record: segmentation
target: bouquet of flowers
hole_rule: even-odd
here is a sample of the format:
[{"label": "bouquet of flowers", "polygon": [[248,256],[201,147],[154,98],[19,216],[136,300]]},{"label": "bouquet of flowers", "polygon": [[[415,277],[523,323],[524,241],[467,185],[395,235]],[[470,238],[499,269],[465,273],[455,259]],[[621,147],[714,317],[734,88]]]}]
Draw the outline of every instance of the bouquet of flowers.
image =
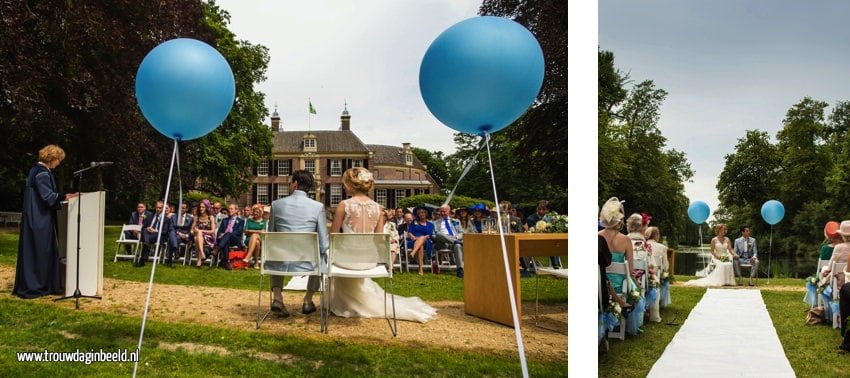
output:
[{"label": "bouquet of flowers", "polygon": [[669,274],[667,271],[664,271],[661,276],[661,281],[664,282],[669,282],[670,279]]},{"label": "bouquet of flowers", "polygon": [[721,262],[729,262],[730,260],[730,256],[727,254],[722,254],[718,256],[718,260]]},{"label": "bouquet of flowers", "polygon": [[633,304],[640,300],[641,296],[640,289],[636,287],[630,291],[628,296],[627,298],[627,302]]},{"label": "bouquet of flowers", "polygon": [[544,218],[536,223],[533,227],[529,228],[529,232],[536,233],[564,233],[568,231],[568,217],[565,215],[560,215],[553,211],[547,214]]}]

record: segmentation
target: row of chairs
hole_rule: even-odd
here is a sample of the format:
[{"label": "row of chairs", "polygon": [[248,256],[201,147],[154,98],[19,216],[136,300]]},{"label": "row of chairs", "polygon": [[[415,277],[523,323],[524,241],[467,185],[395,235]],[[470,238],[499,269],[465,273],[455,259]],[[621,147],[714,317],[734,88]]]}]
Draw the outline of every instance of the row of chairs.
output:
[{"label": "row of chairs", "polygon": [[[830,266],[830,273],[829,282],[832,293],[832,300],[837,301],[839,298],[840,287],[837,275],[840,273],[843,274],[847,266],[847,263],[832,262]],[[841,329],[841,319],[839,313],[832,313],[832,324],[833,328]],[[823,268],[830,264],[830,260],[819,260],[817,267],[817,277],[820,277]],[[829,303],[824,303],[823,296],[817,294],[817,302],[816,306],[822,306],[824,307],[829,305]]]},{"label": "row of chairs", "polygon": [[[409,272],[411,267],[418,270],[418,262],[412,260],[408,254],[410,251],[406,242],[409,234],[405,231],[399,241],[399,255],[394,265],[394,267],[399,269],[400,272]],[[432,260],[436,259],[438,269],[443,270],[457,270],[457,263],[455,260],[454,251],[449,248],[436,248],[435,243],[431,256]],[[432,264],[429,264],[422,268],[434,269]]]},{"label": "row of chairs", "polygon": [[[620,262],[612,262],[610,266],[605,269],[607,273],[623,275],[625,277],[622,286],[622,293],[616,293],[623,298],[628,298],[629,293],[633,290],[628,261]],[[648,284],[648,265],[646,260],[635,259],[635,269],[642,269],[647,273],[642,275],[638,285],[642,297],[645,297]],[[625,325],[623,321],[615,331],[608,332],[608,338],[616,338],[621,340],[625,340]],[[659,276],[663,273],[662,266],[662,258],[659,256],[650,256],[652,264],[657,267]],[[608,293],[603,293],[600,288],[599,297],[600,295],[600,308],[601,306],[601,296]],[[647,311],[649,311],[650,304],[647,304]],[[660,300],[660,292],[656,300]]]},{"label": "row of chairs", "polygon": [[[116,250],[113,262],[123,259],[128,259],[137,262],[140,257],[142,248],[145,246],[139,239],[130,239],[125,236],[125,232],[140,232],[142,226],[138,225],[123,225],[122,229],[116,242]],[[182,242],[177,245],[177,255],[173,257],[175,261],[184,265],[191,265],[197,261],[197,250],[195,249],[194,240],[187,243]],[[166,256],[167,240],[161,240],[158,256],[151,252],[148,259],[152,261],[157,258],[163,259]],[[213,255],[208,261],[210,266],[217,264],[217,256]],[[130,253],[123,253],[124,247],[129,247]],[[155,249],[156,245],[150,245],[149,248]]]},{"label": "row of chairs", "polygon": [[[333,280],[338,277],[359,278],[383,278],[385,282],[384,287],[389,287],[389,291],[385,290],[384,301],[385,315],[393,336],[397,336],[397,330],[394,295],[393,276],[389,246],[389,235],[382,233],[331,233],[327,265],[322,264],[317,232],[266,232],[262,236],[260,280],[258,292],[258,309],[256,325],[258,330],[271,311],[262,312],[263,275],[273,275],[286,277],[301,276],[317,276],[321,278],[321,331],[327,334],[330,305],[333,295]],[[391,301],[392,317],[387,310],[387,300]],[[271,306],[273,298],[270,291],[267,310]]]}]

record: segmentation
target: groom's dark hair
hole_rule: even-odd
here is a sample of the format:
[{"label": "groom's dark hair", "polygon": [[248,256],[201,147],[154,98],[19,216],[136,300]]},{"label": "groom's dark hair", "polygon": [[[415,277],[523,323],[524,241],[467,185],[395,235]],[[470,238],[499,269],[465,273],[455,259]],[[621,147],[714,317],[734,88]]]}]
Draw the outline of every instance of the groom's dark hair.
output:
[{"label": "groom's dark hair", "polygon": [[742,233],[747,229],[751,227],[748,225],[742,225],[740,228],[740,232]]},{"label": "groom's dark hair", "polygon": [[291,180],[297,182],[297,190],[308,192],[314,188],[313,174],[305,170],[297,170],[292,172],[292,176]]}]

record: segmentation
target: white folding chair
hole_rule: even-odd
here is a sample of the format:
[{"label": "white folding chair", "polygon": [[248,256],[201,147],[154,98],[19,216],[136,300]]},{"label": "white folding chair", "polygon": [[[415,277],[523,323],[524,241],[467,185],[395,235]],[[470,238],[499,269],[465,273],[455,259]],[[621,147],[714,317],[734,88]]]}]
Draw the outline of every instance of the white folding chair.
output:
[{"label": "white folding chair", "polygon": [[[141,247],[140,239],[130,239],[125,237],[125,232],[132,231],[141,232],[141,225],[127,225],[123,225],[118,239],[116,240],[117,246],[113,262],[117,262],[119,258],[135,260]],[[128,245],[130,246],[131,254],[124,254],[120,253],[123,246]]]},{"label": "white folding chair", "polygon": [[[257,330],[272,310],[267,310],[261,317],[261,298],[263,290],[263,275],[288,276],[321,276],[323,271],[321,264],[320,246],[317,232],[267,232],[261,235],[261,265],[259,279],[257,325]],[[269,309],[273,300],[271,290],[269,296]],[[324,320],[321,328],[324,330]],[[326,299],[323,293],[322,300]]]},{"label": "white folding chair", "polygon": [[[839,299],[839,292],[841,288],[838,281],[837,274],[844,274],[844,271],[848,263],[841,263],[833,262],[831,267],[830,274],[830,284],[832,288],[832,298],[834,301]],[[832,313],[833,328],[841,328],[841,322],[840,313]],[[831,305],[830,303],[825,305]],[[845,277],[845,282],[847,282]]]},{"label": "white folding chair", "polygon": [[542,324],[539,320],[539,298],[538,283],[540,275],[550,275],[564,279],[568,278],[568,269],[562,268],[564,269],[539,266],[536,268],[535,281],[535,304],[534,325],[541,328],[553,331],[567,333],[566,329],[563,330],[550,327]]},{"label": "white folding chair", "polygon": [[[337,277],[358,278],[384,278],[384,287],[386,287],[386,281],[389,280],[389,293],[384,289],[384,305],[385,315],[393,335],[397,337],[397,330],[391,261],[389,250],[389,235],[382,233],[331,233],[330,238],[330,246],[327,277],[329,282],[325,285],[328,289],[327,295],[323,297],[326,305],[322,307],[324,327],[326,334],[328,329],[327,323],[330,313],[330,305],[333,295],[333,279]],[[392,313],[392,322],[387,310],[387,293],[391,301]]]},{"label": "white folding chair", "polygon": [[634,262],[635,266],[634,269],[639,269],[644,271],[645,273],[641,276],[640,281],[638,284],[640,287],[641,296],[645,297],[647,286],[648,280],[647,275],[648,277],[648,264],[646,260],[639,259],[635,259]]},{"label": "white folding chair", "polygon": [[[606,273],[611,273],[624,275],[624,280],[622,284],[622,292],[623,298],[627,298],[630,291],[631,291],[630,282],[631,284],[630,276],[630,272],[627,261],[623,262],[624,263],[612,262],[606,269]],[[623,340],[625,339],[625,317],[624,315],[617,330],[608,333],[608,338],[617,338]],[[621,293],[617,293],[618,297]],[[613,297],[612,300],[616,300]]]}]

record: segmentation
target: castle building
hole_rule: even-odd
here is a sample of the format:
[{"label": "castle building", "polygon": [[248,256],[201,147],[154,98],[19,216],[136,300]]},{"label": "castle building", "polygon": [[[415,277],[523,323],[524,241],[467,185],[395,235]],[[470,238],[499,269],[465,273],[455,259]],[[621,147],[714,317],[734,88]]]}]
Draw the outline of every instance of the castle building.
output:
[{"label": "castle building", "polygon": [[249,192],[240,197],[239,202],[268,204],[277,199],[289,195],[289,184],[292,170],[302,169],[313,173],[316,186],[308,195],[312,198],[325,204],[328,210],[333,211],[340,201],[347,198],[342,182],[342,172],[353,167],[364,167],[374,174],[375,184],[371,195],[375,201],[388,208],[393,208],[405,197],[420,194],[440,193],[440,189],[425,167],[413,153],[410,143],[403,143],[399,146],[365,144],[351,131],[350,124],[351,117],[346,107],[341,116],[341,124],[338,130],[284,131],[277,109],[271,116],[271,126],[274,136],[271,160],[263,161],[253,169],[254,178]]}]

